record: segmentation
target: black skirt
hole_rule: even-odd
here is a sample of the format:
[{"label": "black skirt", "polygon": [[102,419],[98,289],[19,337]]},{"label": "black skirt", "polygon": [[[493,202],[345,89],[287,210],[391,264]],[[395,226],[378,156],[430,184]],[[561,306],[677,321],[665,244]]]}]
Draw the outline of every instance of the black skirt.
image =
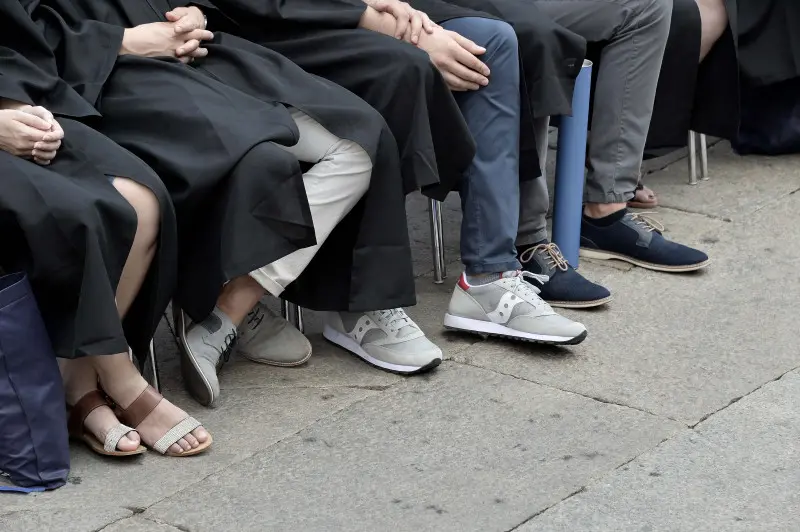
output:
[{"label": "black skirt", "polygon": [[[5,271],[25,271],[30,279],[57,355],[68,358],[126,352],[129,345],[140,353],[147,347],[167,306],[174,287],[177,243],[174,211],[166,190],[157,176],[143,162],[102,135],[71,119],[59,118],[66,135],[55,160],[45,168],[0,150],[0,173],[5,183],[0,199],[0,226],[3,232],[3,245],[0,249],[0,264]],[[110,183],[110,176],[128,178],[150,189],[158,200],[160,208],[160,232],[154,260],[141,290],[122,325],[119,320],[115,300],[116,289],[136,231],[137,223],[135,211]]]}]

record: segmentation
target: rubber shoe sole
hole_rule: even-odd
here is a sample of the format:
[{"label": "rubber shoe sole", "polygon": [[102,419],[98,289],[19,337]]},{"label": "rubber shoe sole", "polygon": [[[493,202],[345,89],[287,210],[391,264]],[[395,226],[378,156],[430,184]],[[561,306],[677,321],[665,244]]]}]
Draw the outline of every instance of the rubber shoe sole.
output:
[{"label": "rubber shoe sole", "polygon": [[211,386],[203,374],[198,364],[189,347],[186,337],[186,319],[184,313],[179,310],[173,312],[173,317],[175,328],[175,333],[178,341],[179,347],[181,367],[181,373],[185,387],[191,396],[202,405],[208,407],[212,407],[217,399]]},{"label": "rubber shoe sole", "polygon": [[323,337],[331,343],[359,357],[371,365],[388,372],[404,375],[414,375],[427,372],[435,368],[441,364],[442,358],[436,358],[424,366],[410,366],[394,364],[379,360],[373,357],[368,353],[354,340],[349,335],[340,332],[331,327],[326,325],[323,332]]},{"label": "rubber shoe sole", "polygon": [[489,336],[529,342],[553,345],[576,345],[581,343],[588,335],[588,331],[584,330],[579,336],[571,337],[534,334],[516,330],[496,323],[455,316],[448,313],[444,318],[444,325],[446,329],[476,334],[482,336]]},{"label": "rubber shoe sole", "polygon": [[683,273],[696,271],[705,268],[711,263],[710,258],[704,261],[696,264],[675,266],[661,265],[644,261],[628,256],[617,253],[585,248],[581,247],[579,251],[579,255],[588,259],[601,260],[619,260],[649,270],[670,273]]},{"label": "rubber shoe sole", "polygon": [[279,367],[296,367],[305,364],[309,360],[312,355],[312,349],[309,349],[308,353],[300,360],[289,362],[283,362],[252,356],[242,351],[238,351],[238,354],[249,361],[261,364]]},{"label": "rubber shoe sole", "polygon": [[584,309],[593,308],[605,305],[613,300],[613,296],[608,296],[608,297],[595,300],[581,301],[556,301],[545,299],[545,300],[551,307],[573,309]]}]

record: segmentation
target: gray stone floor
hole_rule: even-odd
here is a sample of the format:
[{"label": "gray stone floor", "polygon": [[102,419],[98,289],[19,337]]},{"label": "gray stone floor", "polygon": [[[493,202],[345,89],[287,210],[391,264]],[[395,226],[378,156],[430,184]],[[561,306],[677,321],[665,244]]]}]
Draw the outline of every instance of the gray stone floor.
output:
[{"label": "gray stone floor", "polygon": [[307,366],[294,369],[263,368],[237,359],[222,374],[223,397],[218,407],[209,411],[194,404],[181,389],[173,342],[166,322],[157,338],[166,394],[204,421],[216,439],[212,452],[196,458],[172,459],[152,455],[126,462],[103,460],[76,446],[69,485],[53,493],[26,496],[0,495],[0,532],[35,530],[132,532],[309,530],[390,531],[800,531],[800,353],[796,341],[800,254],[800,158],[739,158],[721,143],[711,150],[711,180],[692,188],[686,185],[686,160],[679,160],[649,175],[646,181],[661,195],[659,214],[670,237],[706,248],[715,262],[706,272],[675,277],[611,264],[582,263],[581,272],[613,289],[615,300],[606,310],[566,313],[585,322],[591,332],[586,342],[574,348],[541,348],[443,333],[440,320],[458,271],[458,204],[455,198],[446,204],[446,229],[450,277],[442,287],[432,284],[427,214],[421,197],[408,201],[420,305],[409,311],[446,352],[447,361],[431,375],[408,379],[380,372],[319,341],[319,316],[307,315],[316,353]]}]

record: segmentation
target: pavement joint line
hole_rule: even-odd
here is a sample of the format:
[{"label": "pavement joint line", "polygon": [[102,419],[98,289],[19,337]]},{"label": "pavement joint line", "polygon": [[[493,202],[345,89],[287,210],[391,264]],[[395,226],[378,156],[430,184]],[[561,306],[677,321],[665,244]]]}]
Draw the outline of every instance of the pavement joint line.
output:
[{"label": "pavement joint line", "polygon": [[663,439],[655,445],[642,451],[629,459],[624,461],[606,472],[588,481],[587,483],[558,501],[537,512],[526,519],[506,532],[512,532],[560,504],[575,496],[584,492],[590,487],[599,483],[604,478],[612,474],[635,461],[640,457],[649,452],[656,450],[665,443],[671,440],[677,433]]},{"label": "pavement joint line", "polygon": [[131,514],[120,518],[115,520],[100,527],[92,530],[91,532],[99,532],[119,522],[129,518],[137,514],[126,507],[121,507],[131,512]]},{"label": "pavement joint line", "polygon": [[462,361],[454,361],[452,362],[466,366],[489,371],[498,374],[551,389],[585,398],[605,404],[622,408],[629,409],[661,419],[672,421],[678,423],[687,428],[691,428],[689,425],[669,416],[657,414],[642,408],[612,401],[610,400],[585,394],[572,390],[560,388],[554,385],[507,373],[491,368],[489,368]]},{"label": "pavement joint line", "polygon": [[191,528],[178,525],[153,517],[143,515],[142,518],[152,523],[163,526],[167,526],[179,530],[183,532],[191,532]]},{"label": "pavement joint line", "polygon": [[[696,211],[690,209],[686,209],[667,205],[658,205],[659,212],[661,210],[669,210],[677,212],[702,216],[714,220],[716,220],[728,223],[732,223],[736,221],[731,218],[723,216]],[[751,215],[758,211],[757,209],[751,213]]]},{"label": "pavement joint line", "polygon": [[763,383],[754,389],[738,397],[732,399],[729,403],[722,407],[701,417],[701,419],[695,423],[689,426],[690,429],[695,430],[702,423],[719,413],[723,411],[742,400],[759,391],[766,386],[770,384],[781,380],[789,374],[798,370],[800,366],[788,370],[778,376]]},{"label": "pavement joint line", "polygon": [[[213,476],[223,472],[228,469],[236,466],[254,457],[299,434],[310,427],[322,421],[330,418],[340,413],[354,405],[364,402],[371,397],[367,396],[350,403],[325,415],[321,416],[293,432],[284,436],[263,448],[259,449],[240,458],[224,465],[210,472],[206,475],[194,482],[188,483],[178,490],[159,499],[147,506],[142,508],[145,512],[156,505],[170,498],[180,494],[205,482]],[[176,527],[186,532],[190,531]],[[143,514],[143,517],[147,518],[149,517]]]},{"label": "pavement joint line", "polygon": [[770,200],[756,208],[753,214],[760,212],[766,208],[781,202],[781,201],[794,195],[798,192],[800,192],[800,187],[790,191],[780,196],[771,198]]}]

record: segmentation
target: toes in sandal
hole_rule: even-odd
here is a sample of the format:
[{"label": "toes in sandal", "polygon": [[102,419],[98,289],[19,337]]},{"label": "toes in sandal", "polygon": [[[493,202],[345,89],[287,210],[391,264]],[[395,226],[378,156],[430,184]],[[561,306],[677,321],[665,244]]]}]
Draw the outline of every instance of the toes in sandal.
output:
[{"label": "toes in sandal", "polygon": [[[147,446],[163,455],[174,457],[184,457],[196,455],[208,449],[213,442],[210,433],[206,442],[200,443],[198,447],[178,453],[169,452],[169,448],[194,430],[203,425],[192,416],[188,416],[168,430],[153,446]],[[120,420],[137,428],[145,419],[160,403],[165,398],[152,387],[148,386],[126,409],[122,409],[117,413]]]},{"label": "toes in sandal", "polygon": [[145,453],[147,449],[141,445],[134,451],[122,451],[117,449],[120,440],[135,429],[122,424],[118,424],[107,432],[104,443],[100,441],[92,434],[85,431],[85,419],[96,409],[103,406],[107,406],[113,410],[112,406],[103,394],[96,389],[84,395],[70,410],[68,424],[69,435],[73,439],[81,441],[97,454],[114,457],[122,457],[138,455]]},{"label": "toes in sandal", "polygon": [[658,198],[652,190],[640,183],[636,186],[634,198],[628,202],[628,207],[638,209],[646,209],[658,207]]}]

